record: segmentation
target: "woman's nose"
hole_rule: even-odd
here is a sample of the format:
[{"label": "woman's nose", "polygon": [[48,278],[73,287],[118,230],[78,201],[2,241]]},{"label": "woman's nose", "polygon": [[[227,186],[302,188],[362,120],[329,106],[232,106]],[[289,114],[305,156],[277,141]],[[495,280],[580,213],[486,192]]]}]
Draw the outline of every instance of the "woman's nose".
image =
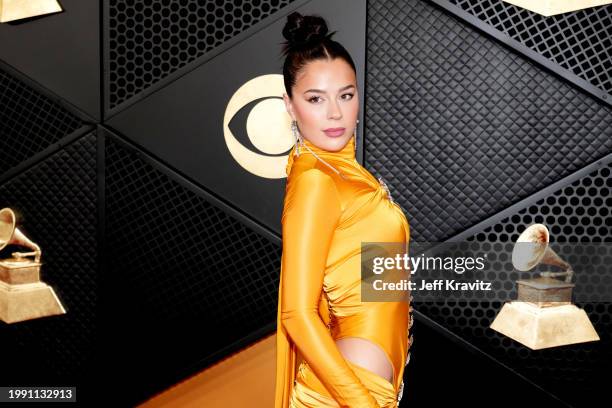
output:
[{"label": "woman's nose", "polygon": [[328,111],[328,117],[332,119],[338,119],[342,117],[342,113],[339,106],[336,102],[331,102]]}]

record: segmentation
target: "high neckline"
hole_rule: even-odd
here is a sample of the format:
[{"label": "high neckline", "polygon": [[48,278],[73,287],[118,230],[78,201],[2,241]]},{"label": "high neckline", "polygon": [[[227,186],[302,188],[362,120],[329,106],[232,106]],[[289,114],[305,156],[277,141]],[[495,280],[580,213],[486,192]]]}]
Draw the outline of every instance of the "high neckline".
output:
[{"label": "high neckline", "polygon": [[331,151],[320,148],[315,145],[305,138],[302,138],[304,144],[309,148],[301,147],[300,150],[300,154],[311,154],[310,149],[317,155],[335,158],[341,158],[351,160],[355,159],[355,135],[353,135],[342,149],[338,151]]},{"label": "high neckline", "polygon": [[355,152],[355,135],[353,135],[344,147],[338,151],[329,151],[316,146],[305,138],[302,137],[303,146],[298,143],[294,144],[287,159],[286,173],[289,177],[295,159],[302,155],[315,156],[318,161],[323,163],[345,178],[338,168],[344,166],[360,168],[356,159]]}]

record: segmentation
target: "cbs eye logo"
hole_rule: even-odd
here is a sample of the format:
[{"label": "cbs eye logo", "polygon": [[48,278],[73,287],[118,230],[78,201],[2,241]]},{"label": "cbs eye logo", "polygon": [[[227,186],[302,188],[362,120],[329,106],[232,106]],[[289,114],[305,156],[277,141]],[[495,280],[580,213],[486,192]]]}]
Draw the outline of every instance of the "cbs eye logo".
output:
[{"label": "cbs eye logo", "polygon": [[[223,132],[226,145],[234,160],[247,171],[261,177],[276,179],[286,177],[285,169],[287,164],[288,154],[294,143],[290,130],[291,118],[287,112],[282,97],[285,90],[282,74],[270,74],[253,78],[241,86],[231,97],[226,108],[223,121]],[[230,121],[244,106],[256,100],[261,100],[254,105],[248,114],[246,121],[246,131],[248,138],[257,151],[249,149],[236,139],[229,126]]]}]

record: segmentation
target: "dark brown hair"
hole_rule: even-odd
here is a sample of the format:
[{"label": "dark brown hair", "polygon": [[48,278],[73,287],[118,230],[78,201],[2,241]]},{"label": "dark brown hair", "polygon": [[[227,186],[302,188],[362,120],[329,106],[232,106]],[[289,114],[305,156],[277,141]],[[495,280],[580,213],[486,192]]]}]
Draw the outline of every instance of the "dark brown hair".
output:
[{"label": "dark brown hair", "polygon": [[350,55],[342,45],[331,38],[337,31],[328,33],[328,28],[324,19],[317,15],[307,15],[303,16],[296,11],[287,16],[287,21],[282,31],[283,37],[287,40],[282,45],[282,53],[285,57],[283,68],[284,83],[288,96],[292,98],[292,88],[295,84],[297,75],[306,64],[314,60],[342,58],[356,71],[355,65]]}]

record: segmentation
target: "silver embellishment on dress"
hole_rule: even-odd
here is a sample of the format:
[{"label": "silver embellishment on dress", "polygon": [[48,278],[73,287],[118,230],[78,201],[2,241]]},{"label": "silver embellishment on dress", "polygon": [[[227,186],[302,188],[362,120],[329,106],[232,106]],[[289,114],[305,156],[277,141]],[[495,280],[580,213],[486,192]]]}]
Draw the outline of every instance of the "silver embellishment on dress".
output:
[{"label": "silver embellishment on dress", "polygon": [[305,144],[302,144],[302,146],[308,149],[318,160],[326,165],[339,175],[341,178],[346,179],[346,178],[343,173],[336,169],[336,168],[320,157],[309,147]]},{"label": "silver embellishment on dress", "polygon": [[386,183],[382,177],[378,177],[378,180],[380,184],[384,190],[386,192],[387,196],[392,203],[395,203],[394,199],[393,199],[389,189]]},{"label": "silver embellishment on dress", "polygon": [[329,323],[327,324],[327,328],[331,330],[331,324],[332,314],[331,305],[329,301],[329,297],[326,292],[326,294],[325,294],[327,301],[328,309],[328,313]]},{"label": "silver embellishment on dress", "polygon": [[397,399],[398,405],[403,395],[404,383],[404,381],[402,380],[399,391],[397,397]]},{"label": "silver embellishment on dress", "polygon": [[[407,352],[405,366],[406,367],[410,361],[411,354],[410,350],[412,345],[414,341],[414,335],[410,333],[410,329],[414,322],[412,311],[413,311],[412,302],[413,298],[411,293],[409,299],[409,310],[410,320],[408,328],[407,335],[410,334],[408,341]],[[397,397],[397,401],[398,405],[403,395],[404,386],[404,382],[402,379]]]}]

